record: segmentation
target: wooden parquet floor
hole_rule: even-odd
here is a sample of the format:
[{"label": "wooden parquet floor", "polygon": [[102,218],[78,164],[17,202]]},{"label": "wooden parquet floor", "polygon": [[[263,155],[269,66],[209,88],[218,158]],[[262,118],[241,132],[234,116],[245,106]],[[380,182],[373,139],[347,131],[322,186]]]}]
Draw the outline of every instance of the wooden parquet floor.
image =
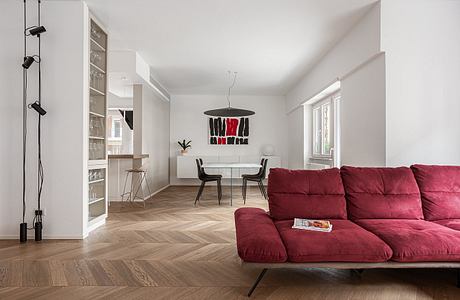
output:
[{"label": "wooden parquet floor", "polygon": [[[0,241],[0,299],[225,299],[243,299],[261,270],[241,269],[236,251],[233,211],[243,205],[239,189],[234,190],[235,198],[233,208],[228,205],[228,187],[224,187],[224,198],[222,206],[218,206],[215,187],[206,189],[200,204],[194,208],[193,203],[197,187],[170,187],[150,199],[146,209],[138,207],[122,207],[118,204],[112,204],[107,224],[95,231],[85,241],[45,241],[41,243],[30,242],[22,246],[16,241]],[[460,299],[460,289],[455,288],[455,272],[448,270],[367,270],[360,277],[347,270],[269,270],[253,295],[255,299]],[[248,197],[247,206],[267,208],[267,204],[255,187],[250,187]]]}]

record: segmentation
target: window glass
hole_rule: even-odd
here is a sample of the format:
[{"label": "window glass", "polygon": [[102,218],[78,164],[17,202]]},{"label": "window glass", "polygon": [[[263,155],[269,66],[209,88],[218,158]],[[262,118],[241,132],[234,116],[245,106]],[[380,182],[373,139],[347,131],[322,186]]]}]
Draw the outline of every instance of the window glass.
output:
[{"label": "window glass", "polygon": [[321,139],[322,149],[321,154],[324,155],[330,155],[331,145],[331,106],[330,102],[327,103],[322,105],[322,130]]},{"label": "window glass", "polygon": [[121,138],[122,133],[121,130],[121,121],[119,120],[114,120],[113,132],[112,136],[115,138]]},{"label": "window glass", "polygon": [[321,109],[320,107],[313,109],[313,131],[314,147],[313,151],[315,155],[320,155],[321,153]]}]

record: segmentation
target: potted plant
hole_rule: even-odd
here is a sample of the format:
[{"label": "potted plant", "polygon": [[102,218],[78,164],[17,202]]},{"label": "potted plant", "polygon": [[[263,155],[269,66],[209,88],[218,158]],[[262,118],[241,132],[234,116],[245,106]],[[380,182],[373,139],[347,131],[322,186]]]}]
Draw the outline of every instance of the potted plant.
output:
[{"label": "potted plant", "polygon": [[186,142],[185,138],[182,142],[180,141],[178,141],[178,143],[182,149],[181,152],[182,155],[186,155],[188,151],[188,150],[186,149],[191,148],[191,141]]}]

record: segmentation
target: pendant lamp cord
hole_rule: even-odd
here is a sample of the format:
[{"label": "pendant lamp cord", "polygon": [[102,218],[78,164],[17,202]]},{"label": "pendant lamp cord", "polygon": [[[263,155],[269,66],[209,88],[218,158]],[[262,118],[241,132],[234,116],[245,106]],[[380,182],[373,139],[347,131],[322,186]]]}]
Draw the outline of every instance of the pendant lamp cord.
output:
[{"label": "pendant lamp cord", "polygon": [[232,89],[235,85],[237,74],[237,72],[234,72],[228,71],[229,75],[231,75],[233,73],[233,80],[231,85],[229,86],[228,91],[227,97],[228,105],[229,109],[231,106],[230,98],[231,94],[231,91]]}]

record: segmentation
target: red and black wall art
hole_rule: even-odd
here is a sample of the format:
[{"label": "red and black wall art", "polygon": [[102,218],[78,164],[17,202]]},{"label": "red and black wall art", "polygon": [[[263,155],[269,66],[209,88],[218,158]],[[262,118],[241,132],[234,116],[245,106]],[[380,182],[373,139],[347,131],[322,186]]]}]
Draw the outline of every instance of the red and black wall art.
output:
[{"label": "red and black wall art", "polygon": [[211,117],[209,119],[209,139],[208,137],[209,144],[216,145],[247,145],[249,136],[249,118],[243,118],[245,117],[237,118]]}]

